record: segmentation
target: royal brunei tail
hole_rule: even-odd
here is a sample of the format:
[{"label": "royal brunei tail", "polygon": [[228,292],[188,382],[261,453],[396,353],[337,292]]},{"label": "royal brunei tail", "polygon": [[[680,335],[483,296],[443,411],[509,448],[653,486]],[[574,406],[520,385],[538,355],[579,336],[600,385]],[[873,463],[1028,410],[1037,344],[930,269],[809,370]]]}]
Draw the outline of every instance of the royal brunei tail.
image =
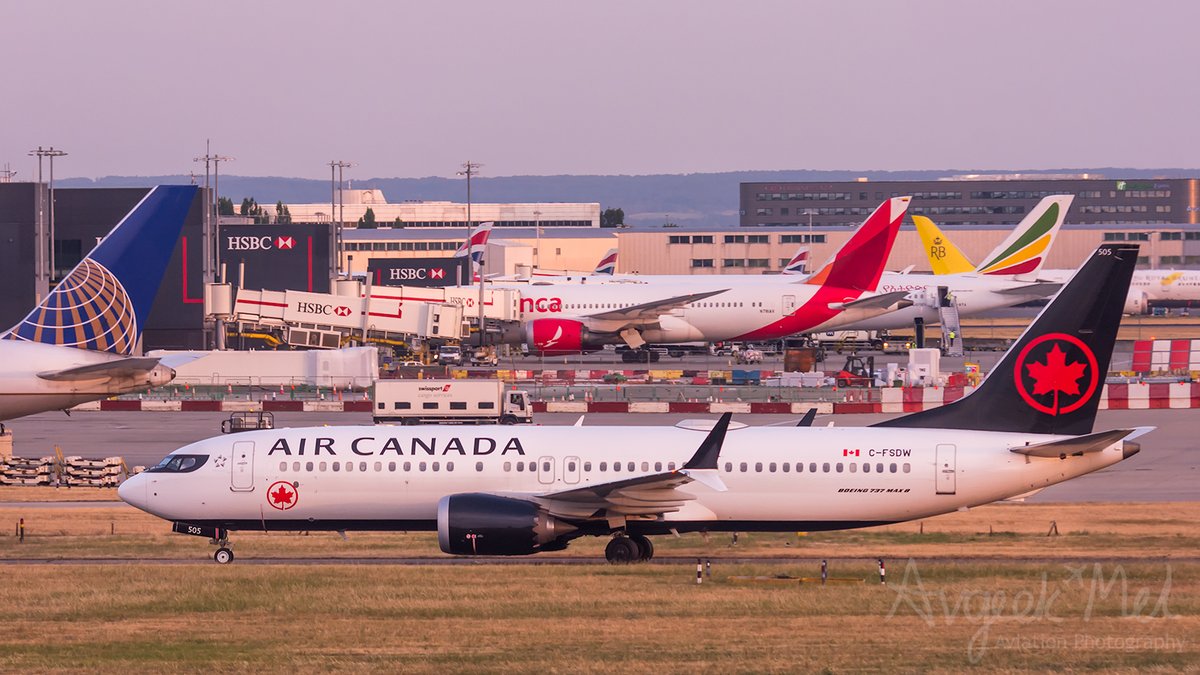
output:
[{"label": "royal brunei tail", "polygon": [[135,349],[197,190],[196,186],[159,186],[152,189],[88,255],[18,324],[2,335],[0,339],[33,342],[125,355],[131,354]]},{"label": "royal brunei tail", "polygon": [[1136,245],[1102,244],[1044,309],[973,393],[951,404],[880,423],[874,426],[932,428],[1076,435],[1091,433],[1139,249]]},{"label": "royal brunei tail", "polygon": [[595,268],[593,273],[597,275],[615,275],[618,258],[619,249],[614,247],[608,250],[601,259]]},{"label": "royal brunei tail", "polygon": [[912,198],[905,196],[887,199],[868,217],[849,240],[819,269],[802,283],[872,292],[877,288],[904,216]]},{"label": "royal brunei tail", "polygon": [[1014,229],[1006,239],[984,258],[984,262],[976,267],[952,244],[930,219],[919,215],[913,217],[934,273],[939,274],[974,272],[989,275],[1035,275],[1041,270],[1073,200],[1073,195],[1051,195],[1042,199]]}]

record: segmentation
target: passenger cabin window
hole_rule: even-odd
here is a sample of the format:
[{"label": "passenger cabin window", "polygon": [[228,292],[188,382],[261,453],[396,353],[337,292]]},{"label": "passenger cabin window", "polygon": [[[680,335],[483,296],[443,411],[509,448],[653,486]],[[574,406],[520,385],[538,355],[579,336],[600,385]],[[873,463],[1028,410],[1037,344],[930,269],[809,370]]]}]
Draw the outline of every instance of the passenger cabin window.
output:
[{"label": "passenger cabin window", "polygon": [[627,467],[629,472],[633,472],[637,470],[636,469],[635,462],[632,462],[632,461],[627,463]]},{"label": "passenger cabin window", "polygon": [[600,462],[599,465],[599,471],[603,472],[607,470],[607,463],[605,462]]},{"label": "passenger cabin window", "polygon": [[477,472],[482,472],[484,468],[484,465],[482,461],[477,461],[476,464],[476,468]]},{"label": "passenger cabin window", "polygon": [[310,461],[305,463],[306,464],[305,468],[307,472],[312,472],[314,469],[314,463]]},{"label": "passenger cabin window", "polygon": [[843,463],[838,462],[840,463],[837,463],[835,468],[837,473],[842,473],[844,468]]},{"label": "passenger cabin window", "polygon": [[909,463],[904,463],[902,467],[904,473],[910,473],[911,468]]},{"label": "passenger cabin window", "polygon": [[809,466],[809,472],[814,472],[814,474],[817,470],[817,464],[815,463],[810,463]]},{"label": "passenger cabin window", "polygon": [[826,462],[827,463],[823,463],[822,467],[822,471],[826,473],[830,472],[830,464]]},{"label": "passenger cabin window", "polygon": [[742,462],[739,467],[740,471],[744,473],[748,471],[748,463],[744,462]]},{"label": "passenger cabin window", "polygon": [[583,471],[586,472],[591,472],[592,470],[592,464],[589,460],[588,462],[584,462],[583,467]]},{"label": "passenger cabin window", "polygon": [[864,463],[863,468],[863,472],[866,473],[870,473],[871,469],[871,465],[868,463]]},{"label": "passenger cabin window", "polygon": [[786,462],[782,464],[782,470],[785,474],[789,472],[790,464]]}]

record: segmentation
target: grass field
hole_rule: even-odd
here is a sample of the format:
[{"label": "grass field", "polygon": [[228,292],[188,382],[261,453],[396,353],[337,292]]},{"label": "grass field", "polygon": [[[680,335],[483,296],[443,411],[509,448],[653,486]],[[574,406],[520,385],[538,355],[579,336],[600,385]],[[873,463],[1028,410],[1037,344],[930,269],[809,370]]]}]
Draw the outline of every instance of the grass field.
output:
[{"label": "grass field", "polygon": [[[120,506],[0,507],[0,558],[177,558],[196,561],[195,565],[44,565],[13,563],[0,566],[5,596],[0,608],[0,671],[302,671],[635,672],[958,671],[970,667],[999,672],[1027,669],[1187,672],[1200,664],[1200,534],[1195,526],[1200,503],[1179,504],[1011,505],[986,507],[924,521],[871,530],[813,534],[742,535],[733,547],[728,535],[655,538],[659,555],[714,556],[713,577],[697,588],[693,564],[547,566],[253,565],[216,566],[207,540],[169,533],[163,521]],[[239,560],[261,557],[439,556],[432,534],[288,534],[234,533]],[[830,558],[832,576],[862,580],[853,584],[733,583],[732,576],[818,576],[813,557]],[[604,539],[586,539],[557,555],[600,555]],[[785,558],[761,563],[723,564],[721,556]],[[887,558],[889,584],[879,585],[874,557]],[[26,518],[27,539],[18,545],[12,524]],[[1061,536],[1045,536],[1053,520]]]}]

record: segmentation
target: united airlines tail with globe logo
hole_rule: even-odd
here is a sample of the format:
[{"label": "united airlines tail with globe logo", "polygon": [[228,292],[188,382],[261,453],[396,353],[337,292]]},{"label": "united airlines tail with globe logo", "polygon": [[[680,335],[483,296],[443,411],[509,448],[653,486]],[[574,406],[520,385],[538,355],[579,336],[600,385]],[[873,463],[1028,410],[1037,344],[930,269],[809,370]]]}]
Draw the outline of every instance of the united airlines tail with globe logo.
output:
[{"label": "united airlines tail with globe logo", "polygon": [[152,189],[92,251],[21,322],[2,335],[2,339],[28,341],[126,355],[134,351],[197,190],[196,186],[159,186]]}]

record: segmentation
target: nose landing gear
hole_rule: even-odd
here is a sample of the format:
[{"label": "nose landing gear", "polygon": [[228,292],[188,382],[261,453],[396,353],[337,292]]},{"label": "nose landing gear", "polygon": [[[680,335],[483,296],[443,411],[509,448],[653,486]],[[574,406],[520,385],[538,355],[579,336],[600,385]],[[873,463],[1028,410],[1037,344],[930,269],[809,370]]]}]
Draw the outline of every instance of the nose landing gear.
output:
[{"label": "nose landing gear", "polygon": [[214,560],[219,564],[229,564],[235,558],[232,550],[225,546],[223,546],[214,553]]},{"label": "nose landing gear", "polygon": [[648,561],[653,557],[654,551],[653,545],[647,537],[639,534],[629,535],[620,532],[610,541],[605,550],[606,560],[611,564],[630,564]]}]

